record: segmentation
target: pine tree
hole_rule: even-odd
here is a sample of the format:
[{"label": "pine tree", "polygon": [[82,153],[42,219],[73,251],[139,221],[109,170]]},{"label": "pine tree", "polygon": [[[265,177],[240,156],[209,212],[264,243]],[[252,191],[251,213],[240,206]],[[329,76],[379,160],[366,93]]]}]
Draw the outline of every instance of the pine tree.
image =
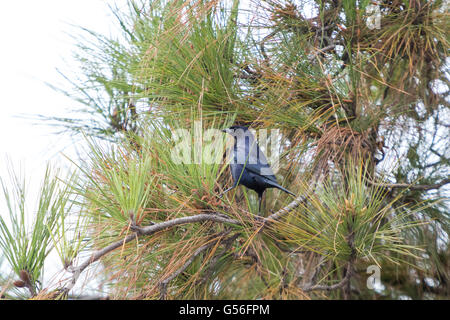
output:
[{"label": "pine tree", "polygon": [[[89,159],[79,165],[79,178],[67,181],[75,201],[69,213],[78,217],[73,240],[61,235],[62,222],[54,239],[64,267],[73,274],[72,280],[58,292],[69,293],[81,274],[99,260],[110,297],[133,299],[399,299],[444,299],[449,297],[449,238],[448,193],[449,173],[448,34],[448,9],[442,1],[400,0],[371,2],[367,0],[277,1],[165,1],[130,1],[128,11],[112,8],[123,35],[115,40],[92,32],[80,41],[78,57],[83,75],[76,79],[68,75],[89,118],[55,119],[65,130],[86,135],[90,145]],[[257,196],[243,187],[219,200],[218,195],[231,184],[229,169],[222,159],[224,136],[207,136],[206,129],[221,129],[235,124],[246,125],[258,131],[277,129],[271,156],[276,160],[280,184],[299,195],[295,199],[276,190],[266,192],[262,216],[257,215]],[[183,139],[182,150],[189,161],[181,161],[173,154]],[[47,297],[48,291],[34,290],[37,297]],[[86,260],[77,257],[88,251]],[[13,269],[19,274],[23,267]]]}]

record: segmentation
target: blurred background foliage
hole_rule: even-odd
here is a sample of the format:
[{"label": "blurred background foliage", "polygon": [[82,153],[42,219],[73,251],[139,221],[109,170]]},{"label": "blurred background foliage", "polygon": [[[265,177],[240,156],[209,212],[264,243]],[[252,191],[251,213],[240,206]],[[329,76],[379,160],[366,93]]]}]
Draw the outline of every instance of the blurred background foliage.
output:
[{"label": "blurred background foliage", "polygon": [[[150,1],[130,1],[127,10],[110,7],[123,34],[115,39],[83,29],[76,55],[80,73],[65,76],[75,87],[68,94],[83,105],[72,118],[43,117],[50,123],[71,134],[83,134],[89,142],[88,159],[74,162],[79,168],[76,178],[62,179],[64,187],[54,207],[45,204],[34,230],[46,235],[15,250],[12,239],[26,236],[14,216],[23,214],[22,206],[10,209],[13,229],[0,219],[0,242],[6,261],[12,264],[17,280],[13,285],[0,277],[4,292],[25,286],[35,298],[55,298],[38,281],[46,253],[41,242],[55,247],[66,270],[81,262],[78,256],[104,248],[134,233],[134,229],[204,213],[215,214],[239,221],[239,225],[207,221],[178,225],[147,236],[143,234],[100,257],[103,294],[112,298],[147,299],[449,299],[449,139],[448,8],[444,1],[398,0],[386,1],[344,0]],[[277,178],[283,186],[303,197],[299,205],[265,227],[258,223],[256,194],[241,187],[219,200],[218,195],[232,183],[225,161],[206,161],[214,149],[221,160],[226,137],[205,134],[208,128],[222,129],[233,124],[246,125],[256,129],[280,129],[273,157],[279,157]],[[273,189],[265,193],[264,206],[265,217],[283,210],[293,199]],[[380,267],[381,282],[373,290],[367,287],[367,266]],[[180,162],[173,155],[181,138],[185,139],[182,150],[190,163]],[[46,178],[42,199],[50,199],[54,183]],[[7,200],[15,192],[3,187]],[[70,227],[63,221],[68,216],[73,217]],[[38,245],[43,252],[28,251]]]}]

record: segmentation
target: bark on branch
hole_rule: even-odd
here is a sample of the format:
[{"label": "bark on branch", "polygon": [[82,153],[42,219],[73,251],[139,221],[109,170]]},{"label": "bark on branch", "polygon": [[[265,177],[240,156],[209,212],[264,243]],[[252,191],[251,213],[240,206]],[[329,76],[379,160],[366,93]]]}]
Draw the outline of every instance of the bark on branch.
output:
[{"label": "bark on branch", "polygon": [[[218,213],[212,212],[205,214],[201,214],[173,219],[168,221],[157,223],[144,227],[140,227],[135,225],[131,225],[131,230],[134,232],[126,237],[92,253],[90,257],[77,267],[72,268],[70,270],[73,274],[69,284],[63,290],[68,293],[73,288],[82,272],[90,265],[98,260],[103,256],[133,240],[141,236],[148,236],[175,226],[184,224],[210,221],[240,226],[244,225],[240,221],[230,218],[225,215]],[[300,196],[283,208],[266,218],[258,216],[255,217],[263,223],[260,231],[266,226],[279,219],[299,206],[305,199],[305,197]],[[205,247],[204,251],[209,247]],[[202,249],[197,255],[201,253]]]},{"label": "bark on branch", "polygon": [[434,189],[438,189],[443,186],[449,183],[450,183],[450,178],[447,178],[438,183],[434,184],[427,185],[423,184],[424,185],[418,184],[414,185],[405,183],[390,184],[378,183],[370,181],[368,182],[372,185],[377,187],[381,187],[394,189],[399,188],[407,188],[413,190],[421,190],[425,191]]},{"label": "bark on branch", "polygon": [[[167,293],[167,288],[168,284],[183,272],[191,265],[195,258],[203,252],[207,250],[217,244],[217,242],[221,242],[221,239],[225,236],[230,233],[230,230],[224,232],[219,235],[220,238],[216,241],[212,240],[208,243],[198,248],[187,260],[182,266],[159,283],[160,289],[160,299],[165,301]],[[234,240],[236,238],[232,237],[230,238]]]},{"label": "bark on branch", "polygon": [[68,286],[63,289],[67,292],[73,288],[81,273],[90,265],[101,258],[101,257],[110,252],[143,235],[151,235],[158,232],[178,225],[207,221],[213,221],[221,223],[226,223],[230,224],[241,225],[239,221],[232,219],[220,214],[200,214],[198,215],[178,218],[144,227],[132,226],[134,233],[101,249],[96,251],[85,261],[77,267],[72,269],[73,276]]},{"label": "bark on branch", "polygon": [[345,276],[339,283],[332,285],[319,285],[317,284],[308,286],[301,289],[305,292],[308,292],[317,290],[328,291],[336,290],[342,288],[350,283],[350,280],[354,273],[354,264],[356,260],[356,251],[354,243],[354,239],[355,235],[352,224],[348,229],[349,233],[347,237],[347,242],[351,250],[351,252],[347,263]]},{"label": "bark on branch", "polygon": [[333,285],[312,285],[301,289],[305,292],[316,291],[314,290],[330,291],[342,288],[349,282],[353,274],[353,262],[348,262],[347,266],[347,270],[346,274],[342,280],[338,283]]}]

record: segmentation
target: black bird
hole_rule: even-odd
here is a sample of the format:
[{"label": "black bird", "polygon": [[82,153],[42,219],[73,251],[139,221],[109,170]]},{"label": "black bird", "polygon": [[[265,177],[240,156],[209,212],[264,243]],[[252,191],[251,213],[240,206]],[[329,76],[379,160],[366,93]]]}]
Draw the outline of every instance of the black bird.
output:
[{"label": "black bird", "polygon": [[222,131],[229,134],[234,137],[234,144],[231,153],[231,158],[230,167],[232,176],[234,183],[232,187],[224,191],[220,196],[233,189],[239,185],[243,185],[257,192],[259,201],[259,213],[261,213],[261,204],[264,191],[268,188],[277,188],[291,195],[296,196],[296,195],[278,184],[277,180],[264,154],[260,149],[252,133],[247,127],[241,126],[233,126]]}]

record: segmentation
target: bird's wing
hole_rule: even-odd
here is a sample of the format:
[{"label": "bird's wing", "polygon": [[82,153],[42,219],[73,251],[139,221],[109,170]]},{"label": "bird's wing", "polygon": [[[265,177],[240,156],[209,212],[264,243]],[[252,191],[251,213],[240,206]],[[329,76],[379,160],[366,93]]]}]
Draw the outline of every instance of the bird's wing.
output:
[{"label": "bird's wing", "polygon": [[245,146],[248,148],[245,153],[249,156],[246,160],[245,167],[250,171],[257,174],[265,177],[271,180],[276,181],[275,176],[269,164],[265,155],[259,147],[255,140],[251,146]]},{"label": "bird's wing", "polygon": [[248,163],[244,165],[246,171],[247,170],[255,174],[263,177],[276,183],[277,183],[277,180],[272,170],[268,164],[254,164]]},{"label": "bird's wing", "polygon": [[242,164],[245,169],[246,170],[252,173],[277,183],[276,178],[269,164],[265,155],[260,148],[258,144],[252,135],[247,135],[244,140],[236,140],[233,150],[234,152],[234,161],[239,164]]}]

